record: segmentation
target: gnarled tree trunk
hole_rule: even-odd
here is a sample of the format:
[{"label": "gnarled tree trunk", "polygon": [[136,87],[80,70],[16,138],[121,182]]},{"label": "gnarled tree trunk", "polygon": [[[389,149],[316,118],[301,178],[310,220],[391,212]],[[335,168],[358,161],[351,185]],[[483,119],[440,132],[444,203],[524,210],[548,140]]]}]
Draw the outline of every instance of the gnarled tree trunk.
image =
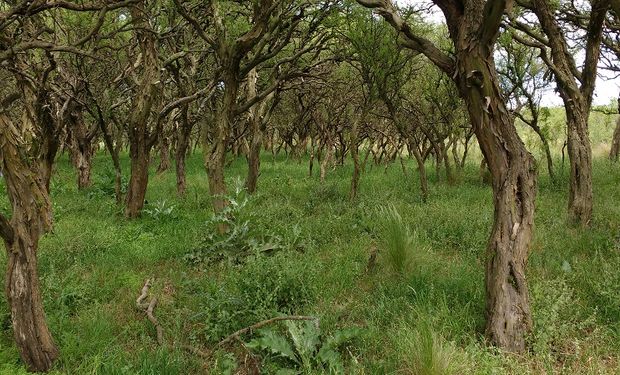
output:
[{"label": "gnarled tree trunk", "polygon": [[589,226],[592,218],[593,200],[592,173],[592,154],[589,136],[587,115],[588,117],[588,111],[584,112],[584,108],[578,105],[568,104],[565,108],[568,118],[568,140],[567,145],[569,157],[570,167],[569,204],[569,219],[574,223]]},{"label": "gnarled tree trunk", "polygon": [[461,40],[458,46],[458,64],[459,88],[466,102],[474,130],[492,176],[494,211],[494,222],[487,248],[486,285],[486,335],[493,344],[510,351],[521,352],[526,349],[526,338],[532,327],[528,289],[525,273],[532,234],[537,184],[535,163],[519,137],[502,98],[492,56],[474,43],[467,40]]},{"label": "gnarled tree trunk", "polygon": [[47,190],[37,172],[31,168],[18,151],[19,140],[18,131],[5,114],[0,114],[0,165],[3,172],[12,209],[12,215],[10,222],[0,214],[0,234],[4,240],[8,258],[5,289],[7,299],[11,312],[11,321],[15,339],[21,358],[28,370],[33,372],[48,371],[59,354],[46,322],[40,288],[37,266],[38,239],[51,228],[51,207]]},{"label": "gnarled tree trunk", "polygon": [[89,132],[85,125],[81,110],[80,108],[74,108],[69,114],[67,118],[70,125],[69,132],[71,160],[77,172],[77,179],[78,189],[84,189],[90,187],[92,184],[91,180],[92,160],[94,153],[94,147],[92,143],[97,128]]},{"label": "gnarled tree trunk", "polygon": [[126,217],[131,219],[139,217],[143,208],[148,184],[148,170],[150,159],[150,152],[157,138],[157,128],[150,135],[149,128],[149,118],[157,96],[160,79],[155,35],[151,31],[146,15],[146,3],[142,1],[130,7],[131,18],[136,28],[135,33],[142,56],[140,80],[132,99],[132,111],[129,119],[128,132],[130,145],[131,173],[126,200]]},{"label": "gnarled tree trunk", "polygon": [[170,160],[170,139],[166,136],[162,136],[160,140],[160,163],[157,169],[156,173],[159,174],[163,173],[169,169],[171,165]]}]

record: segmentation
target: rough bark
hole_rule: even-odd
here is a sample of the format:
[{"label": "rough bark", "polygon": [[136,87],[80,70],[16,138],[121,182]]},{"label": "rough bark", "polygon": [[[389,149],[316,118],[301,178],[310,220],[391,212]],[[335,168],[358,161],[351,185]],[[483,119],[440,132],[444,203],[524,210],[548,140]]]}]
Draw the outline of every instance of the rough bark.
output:
[{"label": "rough bark", "polygon": [[130,149],[131,169],[130,171],[131,175],[128,187],[126,201],[126,208],[125,213],[126,217],[132,219],[140,216],[144,205],[148,184],[149,166],[150,160],[148,151],[136,144],[131,144]]},{"label": "rough bark", "polygon": [[18,150],[20,145],[18,132],[5,114],[0,114],[0,168],[2,169],[12,209],[12,215],[10,222],[2,217],[2,233],[8,257],[5,290],[11,313],[11,319],[15,340],[22,360],[29,371],[36,372],[48,371],[59,354],[46,322],[41,295],[37,266],[38,241],[43,234],[51,228],[51,207],[47,189],[36,170],[31,168]]},{"label": "rough bark", "polygon": [[592,216],[593,202],[592,173],[592,155],[588,127],[588,112],[583,112],[583,106],[575,106],[568,104],[565,108],[568,118],[568,137],[567,146],[570,164],[569,201],[569,220],[574,223],[589,227]]},{"label": "rough bark", "polygon": [[97,127],[96,126],[91,130],[87,129],[80,106],[74,106],[67,116],[69,126],[70,148],[72,162],[77,172],[77,179],[78,189],[84,189],[90,187],[92,184],[91,180],[92,160],[95,150],[92,141],[96,134]]},{"label": "rough bark", "polygon": [[[494,215],[494,223],[487,247],[486,288],[486,304],[487,322],[485,331],[488,339],[494,344],[510,351],[521,352],[526,349],[526,338],[532,327],[528,290],[525,275],[525,271],[533,229],[534,205],[537,187],[535,165],[533,158],[527,151],[519,137],[505,105],[500,91],[492,57],[483,53],[477,54],[480,48],[463,41],[465,45],[459,45],[459,86],[465,99],[476,135],[492,176],[493,198],[495,210]],[[468,78],[468,72],[478,71],[480,80]]]},{"label": "rough bark", "polygon": [[[245,185],[248,193],[252,194],[256,192],[258,183],[258,179],[260,175],[260,154],[263,144],[264,132],[266,131],[267,123],[275,106],[277,99],[268,107],[267,105],[276,94],[271,94],[259,104],[255,104],[249,111],[249,120],[251,132],[251,138],[247,153],[248,173],[246,179]],[[258,74],[256,69],[252,69],[248,75],[248,97],[253,98],[258,95],[257,86]]]},{"label": "rough bark", "polygon": [[171,155],[170,146],[170,139],[166,136],[162,136],[160,142],[160,162],[156,172],[157,174],[161,174],[170,169],[171,165],[170,160],[170,153]]}]

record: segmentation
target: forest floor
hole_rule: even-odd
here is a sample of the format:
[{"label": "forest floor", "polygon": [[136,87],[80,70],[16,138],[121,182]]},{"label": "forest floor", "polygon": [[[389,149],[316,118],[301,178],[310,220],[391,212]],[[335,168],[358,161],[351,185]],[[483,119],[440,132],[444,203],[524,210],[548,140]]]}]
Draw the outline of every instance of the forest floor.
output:
[{"label": "forest floor", "polygon": [[[144,216],[136,221],[125,220],[113,197],[113,170],[106,154],[96,157],[92,189],[77,191],[74,172],[65,156],[59,161],[51,188],[56,227],[40,242],[39,267],[48,321],[62,353],[53,373],[64,374],[221,374],[246,371],[261,362],[264,374],[287,368],[296,370],[289,373],[319,374],[341,362],[350,374],[620,374],[620,168],[602,159],[596,160],[594,172],[595,209],[592,229],[584,230],[567,226],[567,169],[553,182],[541,171],[535,233],[528,269],[534,324],[529,353],[516,357],[486,346],[483,338],[485,245],[492,221],[491,189],[479,181],[476,165],[468,166],[454,187],[439,179],[429,164],[430,196],[427,203],[421,201],[413,162],[408,161],[409,175],[405,178],[400,165],[370,166],[362,176],[359,199],[349,202],[350,166],[331,169],[324,184],[308,176],[307,161],[264,158],[258,193],[245,202],[243,194],[235,198],[240,207],[233,210],[235,234],[227,239],[214,239],[206,179],[199,152],[188,160],[188,193],[185,199],[176,198],[174,171],[151,177]],[[190,345],[207,353],[224,337],[237,330],[282,314],[318,317],[321,336],[316,338],[316,327],[298,323],[289,327],[283,322],[270,325],[272,346],[296,339],[302,343],[286,356],[250,349],[235,341],[204,358],[183,348]],[[392,271],[383,248],[382,222],[387,204],[393,205],[411,232],[412,263],[401,275]],[[12,337],[8,308],[4,297],[0,298],[0,374],[23,373]],[[164,346],[157,345],[155,329],[135,303],[146,278],[154,281],[148,296],[159,298],[155,313],[164,330]],[[337,342],[340,359],[326,360],[308,341]],[[228,167],[229,187],[246,172],[244,160],[240,158]],[[253,332],[240,338],[252,347],[267,345],[268,333]],[[367,269],[374,248],[379,248],[377,266]],[[221,250],[223,260],[208,256],[211,246]],[[2,251],[0,267],[6,267],[6,256]],[[0,201],[0,208],[6,211],[7,202]]]}]

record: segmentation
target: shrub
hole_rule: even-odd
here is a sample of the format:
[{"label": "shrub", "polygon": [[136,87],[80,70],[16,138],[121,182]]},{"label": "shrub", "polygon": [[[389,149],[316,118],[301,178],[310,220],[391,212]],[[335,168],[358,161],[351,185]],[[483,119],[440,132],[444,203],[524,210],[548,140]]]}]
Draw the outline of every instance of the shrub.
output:
[{"label": "shrub", "polygon": [[[200,245],[185,256],[185,260],[193,264],[211,263],[223,260],[227,260],[233,263],[241,263],[247,256],[273,252],[286,247],[282,238],[270,232],[262,233],[252,225],[255,220],[254,215],[246,207],[250,201],[245,195],[242,181],[238,179],[235,184],[234,194],[224,197],[229,203],[222,212],[214,214],[206,224],[206,234]],[[222,235],[217,229],[224,224],[229,230]]]}]

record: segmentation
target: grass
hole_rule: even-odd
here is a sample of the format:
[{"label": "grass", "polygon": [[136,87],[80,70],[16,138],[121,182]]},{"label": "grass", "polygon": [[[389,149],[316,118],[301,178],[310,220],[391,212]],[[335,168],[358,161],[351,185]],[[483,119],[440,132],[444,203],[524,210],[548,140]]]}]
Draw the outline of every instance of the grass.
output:
[{"label": "grass", "polygon": [[[430,198],[424,204],[419,194],[415,172],[403,177],[400,166],[370,167],[362,177],[359,200],[351,204],[348,199],[350,165],[330,171],[326,183],[307,177],[307,163],[265,156],[258,194],[250,199],[246,207],[251,233],[270,233],[297,245],[267,256],[250,256],[243,261],[196,265],[188,263],[184,257],[200,246],[210,230],[206,224],[211,216],[206,178],[199,154],[192,155],[188,162],[189,193],[185,199],[176,198],[174,173],[151,177],[146,214],[136,221],[126,221],[114,202],[112,174],[109,159],[103,153],[95,159],[94,186],[85,192],[76,190],[74,173],[65,156],[59,160],[51,189],[56,228],[40,242],[39,265],[47,319],[62,352],[53,372],[60,374],[162,374],[227,373],[234,355],[243,358],[243,353],[217,353],[210,362],[179,349],[181,343],[207,348],[235,330],[281,313],[319,316],[323,333],[330,334],[346,327],[362,327],[364,333],[342,352],[348,371],[355,374],[444,373],[458,364],[456,374],[620,374],[620,228],[620,168],[598,158],[594,169],[595,219],[590,231],[566,226],[567,173],[559,173],[559,181],[553,183],[541,172],[535,234],[528,270],[535,323],[530,352],[520,356],[506,355],[484,345],[484,250],[492,219],[491,189],[478,181],[475,163],[467,167],[456,187],[435,180],[430,164]],[[400,216],[397,236],[415,232],[415,258],[397,279],[387,276],[391,266],[381,253],[376,271],[365,272],[371,248],[383,238],[376,211],[388,203]],[[12,340],[6,299],[0,297],[0,374],[18,374],[24,372]],[[145,278],[156,277],[152,291],[161,301],[155,313],[165,330],[166,348],[157,348],[154,329],[134,304]],[[227,172],[229,183],[245,173],[244,159],[234,160]],[[401,250],[409,240],[397,237]],[[0,255],[0,266],[6,267],[6,255]]]},{"label": "grass", "polygon": [[382,245],[382,249],[389,264],[395,273],[402,275],[409,271],[413,263],[414,249],[414,238],[409,229],[404,223],[402,217],[393,205],[380,208],[378,221],[381,228],[380,239]]}]

